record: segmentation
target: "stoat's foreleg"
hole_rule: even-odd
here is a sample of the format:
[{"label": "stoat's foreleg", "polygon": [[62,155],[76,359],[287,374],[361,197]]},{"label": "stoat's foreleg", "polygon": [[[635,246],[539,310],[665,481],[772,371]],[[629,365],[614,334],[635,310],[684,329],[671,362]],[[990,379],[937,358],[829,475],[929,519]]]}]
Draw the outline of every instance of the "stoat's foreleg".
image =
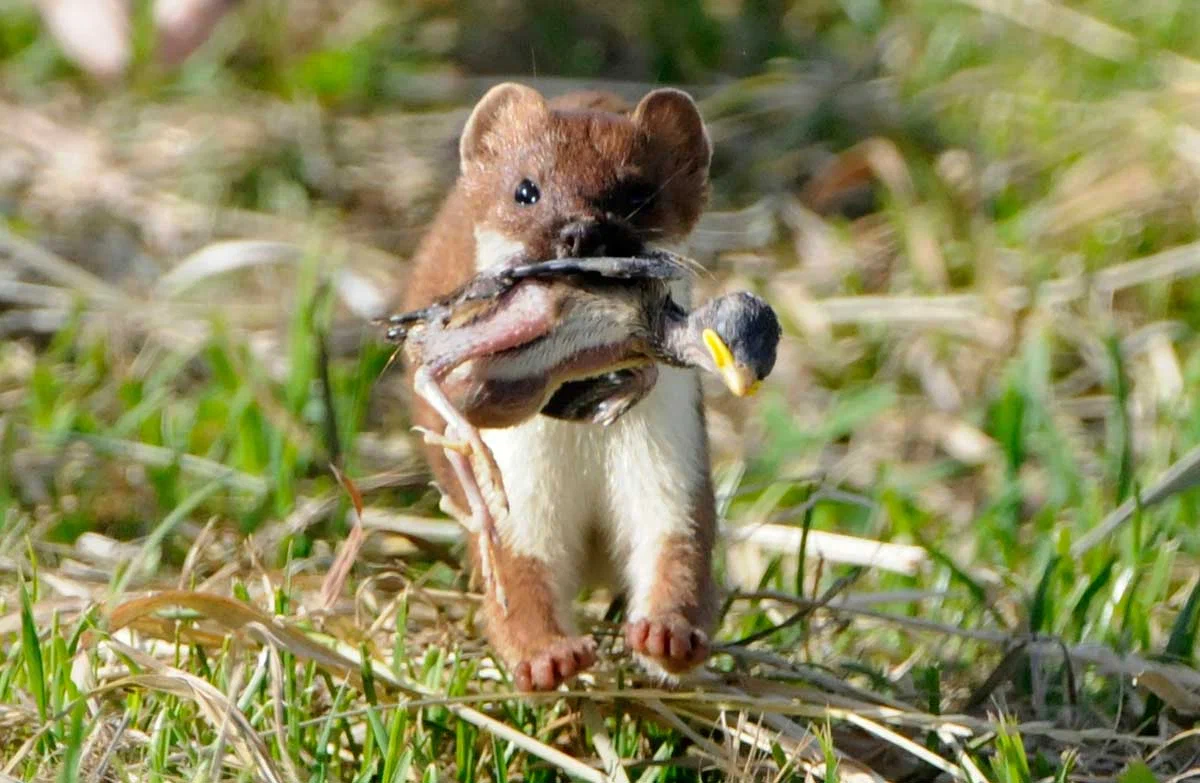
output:
[{"label": "stoat's foreleg", "polygon": [[611,427],[606,466],[611,521],[628,596],[626,639],[630,648],[651,670],[669,677],[702,663],[709,651],[708,637],[718,602],[711,570],[711,558],[716,528],[716,517],[699,383],[694,370],[662,367],[657,384],[648,397]]}]

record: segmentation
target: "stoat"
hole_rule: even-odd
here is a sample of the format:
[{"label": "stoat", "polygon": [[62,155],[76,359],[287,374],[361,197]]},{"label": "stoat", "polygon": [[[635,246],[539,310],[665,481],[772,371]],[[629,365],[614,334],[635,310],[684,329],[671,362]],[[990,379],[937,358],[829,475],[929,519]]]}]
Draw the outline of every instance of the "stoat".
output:
[{"label": "stoat", "polygon": [[[510,509],[501,522],[494,566],[505,588],[505,606],[489,591],[484,604],[487,637],[522,690],[550,690],[595,662],[595,641],[578,633],[572,618],[572,601],[598,563],[627,599],[626,643],[650,670],[670,678],[704,661],[718,596],[711,572],[716,516],[699,382],[695,369],[662,365],[646,397],[609,426],[538,415],[515,426],[481,431],[501,471]],[[685,93],[670,88],[651,91],[630,111],[614,96],[584,92],[547,102],[535,89],[515,84],[502,84],[489,91],[471,112],[460,141],[461,174],[418,249],[402,305],[409,310],[429,305],[485,269],[532,260],[587,256],[633,256],[654,248],[673,249],[684,243],[706,204],[711,145],[696,105]],[[436,480],[458,506],[465,506],[442,448],[425,447]],[[413,423],[440,432],[444,422],[425,402],[414,398]],[[671,282],[674,301],[690,305],[686,279]]]}]

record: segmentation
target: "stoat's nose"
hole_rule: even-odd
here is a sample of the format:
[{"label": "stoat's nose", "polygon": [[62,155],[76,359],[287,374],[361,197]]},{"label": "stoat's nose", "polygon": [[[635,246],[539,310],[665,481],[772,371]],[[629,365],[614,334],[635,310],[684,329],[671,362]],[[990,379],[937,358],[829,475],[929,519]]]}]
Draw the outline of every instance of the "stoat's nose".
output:
[{"label": "stoat's nose", "polygon": [[560,230],[555,248],[557,258],[569,258],[599,256],[604,255],[607,249],[604,225],[594,218],[585,218],[569,222]]},{"label": "stoat's nose", "polygon": [[603,256],[628,257],[642,254],[644,247],[632,230],[621,222],[590,216],[581,216],[567,223],[560,229],[554,244],[554,251],[557,258],[599,257]]}]

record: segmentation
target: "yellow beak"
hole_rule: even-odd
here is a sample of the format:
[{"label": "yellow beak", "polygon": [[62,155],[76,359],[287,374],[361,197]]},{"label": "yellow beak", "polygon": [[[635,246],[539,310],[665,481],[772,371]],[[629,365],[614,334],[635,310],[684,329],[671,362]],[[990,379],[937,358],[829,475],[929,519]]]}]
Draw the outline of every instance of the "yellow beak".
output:
[{"label": "yellow beak", "polygon": [[713,359],[714,365],[728,388],[738,397],[751,396],[756,393],[760,385],[750,369],[736,362],[729,348],[714,330],[706,329],[702,334],[705,345]]}]

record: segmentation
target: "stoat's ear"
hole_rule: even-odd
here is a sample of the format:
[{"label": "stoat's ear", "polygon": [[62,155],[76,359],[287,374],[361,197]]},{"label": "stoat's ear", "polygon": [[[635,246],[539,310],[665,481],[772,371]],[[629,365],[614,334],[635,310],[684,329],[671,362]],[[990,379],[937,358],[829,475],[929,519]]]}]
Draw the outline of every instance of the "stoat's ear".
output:
[{"label": "stoat's ear", "polygon": [[539,123],[545,119],[548,109],[544,98],[535,89],[515,83],[503,83],[490,89],[479,102],[468,119],[460,141],[460,157],[463,168],[471,163],[484,161],[502,149],[506,140],[528,133],[536,132]]},{"label": "stoat's ear", "polygon": [[664,88],[651,91],[639,102],[632,115],[633,122],[649,137],[661,143],[663,149],[670,150],[680,166],[684,166],[692,171],[707,170],[711,160],[712,148],[708,135],[696,104],[687,93],[676,89]]}]

